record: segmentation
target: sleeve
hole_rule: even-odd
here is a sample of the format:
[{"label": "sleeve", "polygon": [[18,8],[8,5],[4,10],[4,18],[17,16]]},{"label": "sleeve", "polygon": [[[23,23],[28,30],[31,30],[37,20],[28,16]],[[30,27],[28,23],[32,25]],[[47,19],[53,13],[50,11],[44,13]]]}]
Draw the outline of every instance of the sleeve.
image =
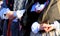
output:
[{"label": "sleeve", "polygon": [[58,36],[60,35],[60,23],[58,21],[54,21],[54,24],[51,26],[54,26],[57,31],[56,34],[58,34]]},{"label": "sleeve", "polygon": [[54,25],[57,30],[59,30],[59,29],[60,25],[59,27],[60,23],[58,21],[54,21]]},{"label": "sleeve", "polygon": [[[16,13],[13,14],[18,18],[21,18],[25,12],[25,9],[22,10],[17,10]],[[16,14],[16,15],[15,14]]]},{"label": "sleeve", "polygon": [[4,15],[11,10],[9,8],[8,9],[7,7],[4,11],[3,15],[3,19],[9,19]]},{"label": "sleeve", "polygon": [[8,8],[7,8],[4,13],[5,14],[9,11],[11,10]]},{"label": "sleeve", "polygon": [[54,21],[54,24],[50,24],[57,30],[59,30],[60,24],[58,21]]},{"label": "sleeve", "polygon": [[31,27],[32,32],[34,33],[38,33],[39,29],[40,31],[40,26],[38,22],[34,22]]}]

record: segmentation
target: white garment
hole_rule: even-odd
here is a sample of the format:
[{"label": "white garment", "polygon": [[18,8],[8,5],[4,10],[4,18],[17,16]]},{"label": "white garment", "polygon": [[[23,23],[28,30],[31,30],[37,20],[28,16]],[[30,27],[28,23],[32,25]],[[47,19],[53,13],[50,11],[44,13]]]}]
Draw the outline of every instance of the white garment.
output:
[{"label": "white garment", "polygon": [[14,11],[14,16],[16,16],[16,19],[13,20],[15,22],[19,21],[17,19],[21,19],[21,18],[23,15],[25,11],[25,9],[21,10]]},{"label": "white garment", "polygon": [[21,10],[17,10],[16,14],[17,16],[17,18],[21,18],[23,15],[25,11],[25,9]]},{"label": "white garment", "polygon": [[34,22],[31,27],[32,32],[37,33],[40,29],[40,24],[38,22]]}]

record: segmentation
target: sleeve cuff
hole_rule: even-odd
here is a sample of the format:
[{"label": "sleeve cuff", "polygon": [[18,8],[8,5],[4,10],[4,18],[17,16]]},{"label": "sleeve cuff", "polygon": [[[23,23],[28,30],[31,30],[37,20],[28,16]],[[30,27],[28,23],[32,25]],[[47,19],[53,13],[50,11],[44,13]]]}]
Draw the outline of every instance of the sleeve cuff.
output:
[{"label": "sleeve cuff", "polygon": [[40,26],[38,22],[34,22],[31,27],[32,32],[34,33],[38,33],[39,29],[40,31]]},{"label": "sleeve cuff", "polygon": [[52,26],[57,30],[59,30],[59,22],[58,21],[54,21],[54,22],[55,23],[50,25]]},{"label": "sleeve cuff", "polygon": [[17,15],[15,10],[13,14],[16,18]]},{"label": "sleeve cuff", "polygon": [[56,28],[55,24],[51,24],[51,27],[52,25],[55,30]]},{"label": "sleeve cuff", "polygon": [[54,21],[54,25],[57,31],[58,29],[59,31],[59,25],[60,23],[58,21]]},{"label": "sleeve cuff", "polygon": [[25,9],[21,10],[17,10],[16,14],[17,16],[17,18],[21,18],[25,12]]}]

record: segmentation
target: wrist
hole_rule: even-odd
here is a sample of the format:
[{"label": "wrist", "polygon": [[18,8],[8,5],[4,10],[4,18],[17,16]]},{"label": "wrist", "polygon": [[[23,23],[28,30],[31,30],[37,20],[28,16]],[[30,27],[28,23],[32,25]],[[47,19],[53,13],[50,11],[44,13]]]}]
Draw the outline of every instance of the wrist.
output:
[{"label": "wrist", "polygon": [[16,18],[17,15],[15,10],[13,14]]}]

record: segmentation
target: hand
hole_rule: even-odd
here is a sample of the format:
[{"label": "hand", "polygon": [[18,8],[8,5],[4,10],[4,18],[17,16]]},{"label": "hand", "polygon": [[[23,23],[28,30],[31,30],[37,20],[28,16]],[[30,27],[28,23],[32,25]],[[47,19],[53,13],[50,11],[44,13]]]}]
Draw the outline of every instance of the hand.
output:
[{"label": "hand", "polygon": [[54,29],[54,27],[50,25],[49,26],[47,32],[48,32]]},{"label": "hand", "polygon": [[46,23],[40,25],[40,30],[47,30],[48,28],[48,24],[44,24]]},{"label": "hand", "polygon": [[48,32],[52,30],[53,28],[54,30],[53,26],[52,26],[48,24],[44,24],[46,23],[42,24],[40,27],[40,30],[45,30],[45,32]]},{"label": "hand", "polygon": [[39,10],[37,10],[36,13],[41,13],[41,11]]},{"label": "hand", "polygon": [[8,19],[13,20],[14,18],[13,11],[9,11],[6,15],[7,18],[8,16]]},{"label": "hand", "polygon": [[44,10],[37,10],[36,13],[40,13]]}]

